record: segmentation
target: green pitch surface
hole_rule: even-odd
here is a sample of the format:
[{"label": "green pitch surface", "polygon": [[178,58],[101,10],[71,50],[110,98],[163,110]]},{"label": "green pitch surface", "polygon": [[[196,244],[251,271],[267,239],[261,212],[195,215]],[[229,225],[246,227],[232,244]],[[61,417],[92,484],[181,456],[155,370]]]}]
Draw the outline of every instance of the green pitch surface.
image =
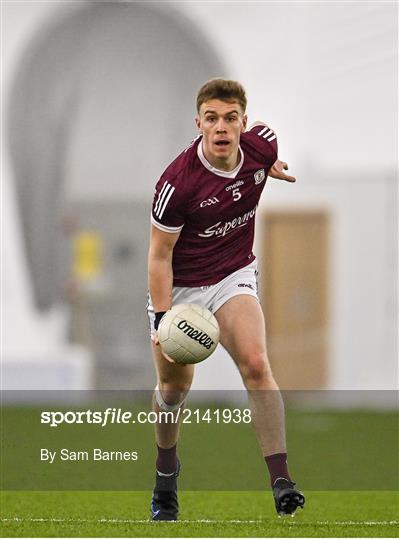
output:
[{"label": "green pitch surface", "polygon": [[150,492],[5,492],[1,493],[1,534],[5,537],[397,537],[399,528],[399,495],[394,492],[308,492],[305,510],[299,510],[294,518],[279,519],[274,511],[271,493],[254,491],[248,492],[180,492],[181,520],[176,523],[152,523],[148,521]]}]

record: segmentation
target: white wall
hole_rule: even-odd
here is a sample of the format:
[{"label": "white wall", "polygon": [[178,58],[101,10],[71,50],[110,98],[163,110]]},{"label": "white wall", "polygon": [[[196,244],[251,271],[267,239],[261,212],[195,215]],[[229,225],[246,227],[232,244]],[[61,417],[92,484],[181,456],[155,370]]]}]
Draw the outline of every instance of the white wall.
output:
[{"label": "white wall", "polygon": [[[396,51],[397,7],[395,3],[307,3],[187,2],[170,5],[199,27],[227,64],[229,76],[241,80],[246,87],[250,101],[248,113],[251,119],[264,119],[279,133],[280,157],[289,162],[292,171],[299,179],[295,186],[270,182],[264,194],[263,207],[314,207],[327,209],[332,215],[332,258],[331,309],[332,347],[330,388],[393,388],[397,386],[396,342],[395,263],[395,188],[397,136]],[[72,7],[60,2],[5,2],[3,6],[3,74],[7,84],[31,35],[48,15]],[[214,366],[205,363],[199,370],[199,381],[215,380]],[[241,387],[240,382],[234,371],[227,371],[226,387]],[[17,244],[14,252],[16,276],[25,265]],[[5,182],[11,179],[7,165]],[[228,360],[222,356],[220,362],[228,364]],[[152,185],[148,190],[148,197],[152,196]]]},{"label": "white wall", "polygon": [[230,77],[240,79],[248,90],[250,119],[264,119],[278,132],[280,156],[289,162],[291,171],[299,178],[294,186],[270,180],[264,194],[261,210],[269,208],[323,208],[331,214],[331,266],[330,303],[331,344],[329,387],[336,389],[397,389],[397,378],[396,249],[397,96],[397,6],[392,3],[372,2],[356,3],[290,2],[252,3],[196,2],[178,5],[192,20],[200,24],[216,50],[223,50]]},{"label": "white wall", "polygon": [[336,176],[324,173],[324,182],[308,183],[306,178],[292,186],[273,183],[268,185],[270,197],[262,209],[307,209],[312,208],[325,210],[329,214],[331,256],[329,268],[330,280],[329,294],[330,348],[330,360],[329,387],[337,389],[388,389],[396,387],[395,332],[395,313],[390,304],[394,293],[394,269],[388,265],[394,249],[391,226],[394,221],[391,194],[392,179],[386,175],[375,182],[375,174],[348,175],[345,170]]},{"label": "white wall", "polygon": [[247,89],[250,102],[248,112],[251,119],[262,118],[278,132],[282,156],[286,155],[297,170],[306,172],[308,159],[334,170],[339,164],[343,167],[375,166],[392,167],[396,159],[396,125],[393,112],[397,110],[397,68],[396,63],[397,5],[393,3],[375,2],[189,2],[175,4],[186,16],[199,25],[217,51],[222,50],[231,76],[240,79]]}]

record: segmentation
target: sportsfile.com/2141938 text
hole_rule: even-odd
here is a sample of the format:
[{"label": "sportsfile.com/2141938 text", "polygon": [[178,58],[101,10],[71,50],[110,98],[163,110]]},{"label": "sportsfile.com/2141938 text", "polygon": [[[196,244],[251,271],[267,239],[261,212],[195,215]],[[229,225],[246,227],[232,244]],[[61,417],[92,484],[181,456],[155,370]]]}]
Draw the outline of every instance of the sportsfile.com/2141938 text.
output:
[{"label": "sportsfile.com/2141938 text", "polygon": [[162,411],[158,412],[152,411],[141,411],[137,412],[127,411],[120,408],[108,408],[101,411],[88,409],[84,411],[42,411],[40,415],[40,423],[49,425],[51,427],[57,427],[63,424],[94,424],[103,427],[112,424],[146,424],[169,423],[177,423],[180,421],[184,424],[203,423],[230,424],[251,423],[251,410],[248,408],[244,409],[236,408],[216,408],[198,409],[180,408],[176,411]]}]

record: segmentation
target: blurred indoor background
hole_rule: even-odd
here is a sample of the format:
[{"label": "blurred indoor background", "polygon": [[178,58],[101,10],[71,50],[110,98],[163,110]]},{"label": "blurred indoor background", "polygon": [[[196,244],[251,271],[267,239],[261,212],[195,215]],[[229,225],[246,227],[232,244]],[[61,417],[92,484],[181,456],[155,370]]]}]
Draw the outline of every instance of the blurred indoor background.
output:
[{"label": "blurred indoor background", "polygon": [[[276,378],[284,389],[393,390],[397,384],[397,4],[381,2],[262,2],[181,2],[177,3],[89,2],[4,2],[2,6],[3,118],[2,157],[2,302],[3,306],[2,383],[4,389],[151,389],[155,380],[148,338],[146,269],[151,203],[155,183],[168,163],[195,137],[195,95],[201,83],[217,75],[242,81],[248,92],[250,120],[265,120],[278,133],[280,158],[288,162],[296,185],[269,179],[258,211],[256,246],[260,267],[260,288],[267,319],[268,348]],[[220,347],[212,357],[197,368],[195,389],[239,389],[243,386],[231,360]]]}]

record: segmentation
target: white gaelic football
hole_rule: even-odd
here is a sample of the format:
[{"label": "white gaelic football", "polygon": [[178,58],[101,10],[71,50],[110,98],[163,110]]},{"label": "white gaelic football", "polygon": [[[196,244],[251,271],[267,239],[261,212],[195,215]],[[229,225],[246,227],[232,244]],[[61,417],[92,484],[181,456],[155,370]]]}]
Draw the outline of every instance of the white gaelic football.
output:
[{"label": "white gaelic football", "polygon": [[209,310],[198,305],[192,304],[179,304],[172,307],[163,317],[160,322],[158,329],[158,337],[162,351],[177,363],[186,364],[194,364],[202,361],[212,354],[216,347],[219,341],[219,328],[217,320]]}]

